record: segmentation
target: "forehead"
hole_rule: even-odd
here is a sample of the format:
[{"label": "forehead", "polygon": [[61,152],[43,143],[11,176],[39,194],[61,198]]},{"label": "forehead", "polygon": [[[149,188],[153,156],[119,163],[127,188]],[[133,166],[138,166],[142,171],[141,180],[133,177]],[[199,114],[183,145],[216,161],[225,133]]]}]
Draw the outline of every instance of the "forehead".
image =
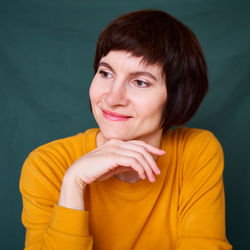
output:
[{"label": "forehead", "polygon": [[134,70],[147,71],[154,74],[159,78],[165,78],[164,75],[162,67],[160,64],[152,64],[147,61],[146,60],[143,56],[139,57],[134,55],[130,52],[122,51],[117,51],[111,50],[106,56],[102,57],[99,63],[104,62],[110,64],[110,66],[116,68],[120,69],[120,67],[126,68],[133,71]]}]

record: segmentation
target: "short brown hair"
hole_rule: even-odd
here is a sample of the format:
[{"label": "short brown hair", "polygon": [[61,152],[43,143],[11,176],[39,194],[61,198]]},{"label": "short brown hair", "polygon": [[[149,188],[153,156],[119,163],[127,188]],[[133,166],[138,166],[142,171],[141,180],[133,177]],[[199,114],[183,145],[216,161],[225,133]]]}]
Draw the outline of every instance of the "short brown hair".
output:
[{"label": "short brown hair", "polygon": [[176,19],[172,16],[165,12],[157,10],[144,10],[128,13],[114,20],[102,31],[97,44],[96,53],[94,63],[94,70],[97,71],[100,60],[112,50],[116,51],[119,50],[129,52],[135,56],[142,57],[145,62],[149,64],[161,64],[162,70],[166,77],[167,99],[164,109],[162,119],[162,127],[166,130],[173,126],[182,124],[188,121],[194,115],[198,108],[208,89],[207,67],[201,47],[197,39],[192,30]]}]

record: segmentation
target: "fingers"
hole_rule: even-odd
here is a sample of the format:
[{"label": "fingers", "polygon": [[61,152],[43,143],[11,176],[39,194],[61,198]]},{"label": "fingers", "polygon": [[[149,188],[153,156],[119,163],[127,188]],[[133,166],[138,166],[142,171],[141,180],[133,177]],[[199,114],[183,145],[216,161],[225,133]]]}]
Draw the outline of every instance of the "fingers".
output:
[{"label": "fingers", "polygon": [[[137,151],[133,151],[125,149],[120,149],[119,152],[119,154],[124,156],[129,157],[133,159],[136,159],[137,163],[143,168],[148,178],[151,182],[154,182],[155,180],[154,173],[153,175],[152,169],[157,173],[155,174],[159,174],[159,171],[154,160],[152,160],[150,155],[149,154],[145,155],[145,152],[141,153]],[[147,159],[148,158],[150,159]],[[157,170],[154,170],[155,169]]]},{"label": "fingers", "polygon": [[131,140],[133,141],[123,141],[115,139],[111,139],[106,143],[85,155],[82,159],[83,162],[79,165],[85,166],[86,169],[80,174],[84,180],[88,178],[90,183],[96,180],[103,180],[113,175],[117,172],[123,172],[128,171],[125,169],[132,169],[137,172],[138,176],[142,179],[147,179],[151,182],[155,182],[155,174],[159,176],[160,171],[157,165],[153,156],[160,156],[164,154],[164,151],[146,143],[141,141]]},{"label": "fingers", "polygon": [[129,141],[127,142],[129,143],[143,147],[149,152],[155,155],[156,155],[160,156],[165,154],[166,152],[163,150],[153,146],[142,141],[134,140]]},{"label": "fingers", "polygon": [[145,171],[142,165],[138,162],[136,158],[129,157],[127,156],[123,156],[119,154],[114,154],[114,160],[115,160],[114,164],[115,164],[114,168],[117,168],[118,166],[129,167],[133,169],[137,172],[139,177],[142,179],[146,179]]},{"label": "fingers", "polygon": [[121,142],[122,146],[133,152],[137,152],[139,153],[145,158],[149,165],[153,170],[155,174],[159,175],[160,173],[160,171],[152,155],[153,154],[160,156],[166,153],[162,150],[148,144],[141,141],[130,141],[128,142]]},{"label": "fingers", "polygon": [[120,166],[116,168],[115,168],[104,174],[95,180],[98,181],[102,181],[108,179],[110,177],[119,173],[121,173],[133,170],[131,167],[124,167]]},{"label": "fingers", "polygon": [[[152,155],[152,154],[160,156],[166,153],[162,150],[141,141],[130,141],[126,142],[117,140],[113,140],[109,142],[112,144],[111,150],[117,154],[114,158],[121,156],[127,157],[132,159],[130,159],[134,165],[132,167],[136,171],[137,171],[139,176],[142,178],[143,174],[139,172],[138,173],[139,169],[138,167],[142,168],[144,173],[146,174],[149,181],[154,182],[155,180],[154,174],[159,175],[160,171]],[[117,164],[120,165],[122,164]],[[130,165],[125,165],[128,166]]]}]

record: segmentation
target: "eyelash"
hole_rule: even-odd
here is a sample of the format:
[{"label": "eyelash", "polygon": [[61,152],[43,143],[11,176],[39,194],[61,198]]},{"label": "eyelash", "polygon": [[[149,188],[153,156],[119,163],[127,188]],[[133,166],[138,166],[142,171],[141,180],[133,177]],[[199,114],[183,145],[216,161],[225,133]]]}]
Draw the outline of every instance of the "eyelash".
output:
[{"label": "eyelash", "polygon": [[[134,81],[136,86],[139,88],[146,88],[150,86],[151,84],[147,82],[140,80],[136,80]],[[108,75],[111,75],[112,76],[110,73],[104,70],[99,70],[99,74],[105,79],[109,79]],[[145,86],[140,86],[140,84],[142,84]]]},{"label": "eyelash", "polygon": [[103,70],[99,70],[100,75],[104,78],[106,79],[109,77],[106,75],[112,75],[108,72]]},{"label": "eyelash", "polygon": [[[150,86],[150,84],[144,81],[140,80],[135,80],[136,84],[137,87],[141,88],[145,88]],[[147,85],[145,86],[139,86],[138,83],[141,84]]]}]

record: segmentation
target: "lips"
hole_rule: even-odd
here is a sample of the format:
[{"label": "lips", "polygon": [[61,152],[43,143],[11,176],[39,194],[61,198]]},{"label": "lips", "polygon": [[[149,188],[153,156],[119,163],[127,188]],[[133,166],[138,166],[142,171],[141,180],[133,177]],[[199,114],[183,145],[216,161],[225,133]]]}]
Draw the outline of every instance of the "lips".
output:
[{"label": "lips", "polygon": [[131,118],[131,116],[126,115],[118,113],[110,112],[112,111],[104,110],[102,109],[103,116],[107,119],[113,121],[125,121]]}]

